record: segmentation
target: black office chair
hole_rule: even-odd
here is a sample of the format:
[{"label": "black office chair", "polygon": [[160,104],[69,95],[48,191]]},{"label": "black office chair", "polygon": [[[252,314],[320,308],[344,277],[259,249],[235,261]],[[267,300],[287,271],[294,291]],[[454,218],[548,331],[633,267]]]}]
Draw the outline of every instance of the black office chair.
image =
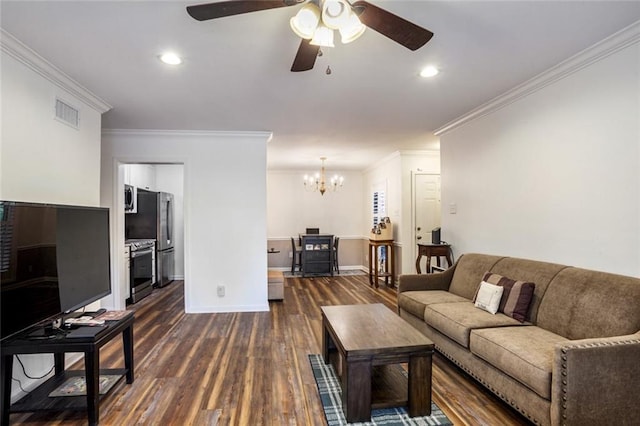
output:
[{"label": "black office chair", "polygon": [[338,274],[340,273],[339,268],[338,254],[339,242],[340,237],[336,237],[334,238],[333,251],[333,266],[335,270]]},{"label": "black office chair", "polygon": [[296,266],[301,272],[301,248],[297,246],[296,247],[295,240],[292,236],[291,238],[292,252],[292,256],[291,273],[294,274],[295,272]]}]

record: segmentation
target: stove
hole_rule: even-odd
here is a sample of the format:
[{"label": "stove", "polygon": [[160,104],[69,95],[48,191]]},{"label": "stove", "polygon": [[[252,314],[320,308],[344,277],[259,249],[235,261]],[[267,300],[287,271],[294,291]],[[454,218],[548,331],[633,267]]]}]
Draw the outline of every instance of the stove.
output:
[{"label": "stove", "polygon": [[125,245],[130,247],[130,292],[128,302],[132,303],[136,303],[151,293],[156,280],[155,277],[155,245],[156,241],[153,239],[129,239],[125,241]]},{"label": "stove", "polygon": [[125,245],[129,245],[132,252],[135,251],[147,248],[153,247],[156,241],[153,239],[128,239],[125,241]]}]

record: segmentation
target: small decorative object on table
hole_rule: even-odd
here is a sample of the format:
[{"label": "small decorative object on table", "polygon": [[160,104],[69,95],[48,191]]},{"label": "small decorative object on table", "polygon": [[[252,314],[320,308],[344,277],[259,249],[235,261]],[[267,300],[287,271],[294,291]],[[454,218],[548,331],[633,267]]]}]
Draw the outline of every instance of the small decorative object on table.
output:
[{"label": "small decorative object on table", "polygon": [[369,280],[370,284],[378,288],[378,278],[383,277],[387,286],[393,287],[395,276],[395,258],[393,236],[393,227],[389,217],[384,217],[372,228],[369,240]]},{"label": "small decorative object on table", "polygon": [[383,217],[380,222],[371,229],[370,239],[375,241],[388,240],[393,240],[393,227],[389,217]]}]

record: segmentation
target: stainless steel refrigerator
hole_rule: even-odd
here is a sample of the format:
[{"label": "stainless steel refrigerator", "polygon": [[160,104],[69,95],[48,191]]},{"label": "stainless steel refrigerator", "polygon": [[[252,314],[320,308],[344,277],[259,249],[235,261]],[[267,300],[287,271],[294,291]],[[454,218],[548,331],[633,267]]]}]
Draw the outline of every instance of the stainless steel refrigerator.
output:
[{"label": "stainless steel refrigerator", "polygon": [[173,219],[174,215],[173,208],[173,194],[162,192],[156,192],[138,189],[137,194],[137,213],[125,215],[125,239],[151,238],[156,240],[156,285],[162,287],[172,282],[174,274],[174,252]]}]

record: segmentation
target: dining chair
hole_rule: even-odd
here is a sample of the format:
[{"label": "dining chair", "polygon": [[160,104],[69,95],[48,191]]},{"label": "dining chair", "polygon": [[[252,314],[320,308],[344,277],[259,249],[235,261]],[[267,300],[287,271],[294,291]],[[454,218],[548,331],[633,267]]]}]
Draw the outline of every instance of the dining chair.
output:
[{"label": "dining chair", "polygon": [[335,270],[338,274],[340,273],[339,268],[338,254],[339,242],[340,238],[335,236],[334,240],[333,249],[333,266]]},{"label": "dining chair", "polygon": [[301,248],[297,246],[296,247],[295,240],[292,236],[291,238],[292,252],[292,256],[291,273],[294,274],[295,272],[296,266],[300,272],[302,268],[301,263]]}]

